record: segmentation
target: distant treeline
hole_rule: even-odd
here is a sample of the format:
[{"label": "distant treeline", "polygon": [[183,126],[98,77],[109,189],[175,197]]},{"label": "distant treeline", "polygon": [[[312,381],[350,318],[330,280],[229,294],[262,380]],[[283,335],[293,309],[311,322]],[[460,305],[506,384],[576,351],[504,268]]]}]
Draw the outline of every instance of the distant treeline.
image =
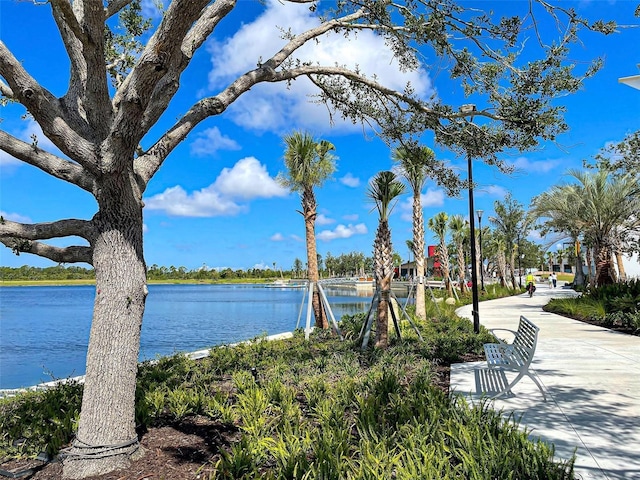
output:
[{"label": "distant treeline", "polygon": [[[193,270],[189,270],[185,267],[151,265],[147,271],[149,280],[207,280],[211,281],[235,279],[271,279],[284,277],[291,278],[306,278],[306,264],[296,258],[290,270],[281,270],[275,263],[273,269],[269,268],[231,269],[232,268],[214,269],[203,267]],[[26,265],[18,268],[6,267],[0,267],[0,281],[40,281],[63,280],[95,280],[95,272],[93,268],[58,265],[50,267],[34,267]],[[321,277],[335,276],[356,275],[372,271],[372,259],[359,252],[353,252],[334,256],[328,252],[325,258],[318,254],[318,261]]]},{"label": "distant treeline", "polygon": [[[267,279],[281,276],[281,272],[268,269],[233,270],[229,268],[218,270],[201,268],[196,270],[188,270],[184,267],[178,267],[172,266],[168,267],[160,266],[154,264],[148,270],[148,280],[218,280],[244,278],[262,278]],[[95,280],[95,269],[72,266],[57,266],[43,268],[39,267],[23,266],[18,268],[0,267],[0,281],[28,281],[73,280]],[[291,272],[282,272],[286,275]]]},{"label": "distant treeline", "polygon": [[7,281],[18,281],[59,280],[88,280],[95,279],[95,274],[94,270],[75,266],[69,266],[67,267],[60,265],[45,268],[28,266],[27,265],[18,268],[4,267],[0,267],[0,280]]}]

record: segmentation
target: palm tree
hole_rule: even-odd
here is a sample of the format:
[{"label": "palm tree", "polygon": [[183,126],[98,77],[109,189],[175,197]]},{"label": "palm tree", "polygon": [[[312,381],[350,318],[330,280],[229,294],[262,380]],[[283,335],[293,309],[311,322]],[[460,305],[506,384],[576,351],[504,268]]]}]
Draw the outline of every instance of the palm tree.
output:
[{"label": "palm tree", "polygon": [[450,277],[450,269],[449,256],[446,238],[448,227],[448,216],[445,212],[441,212],[429,220],[428,224],[430,229],[435,233],[439,240],[438,253],[438,258],[440,262],[446,289],[449,296],[453,294]]},{"label": "palm tree", "polygon": [[488,218],[494,226],[498,234],[502,236],[505,248],[505,255],[508,256],[511,286],[516,287],[515,272],[515,260],[517,252],[517,240],[518,236],[523,237],[527,235],[529,229],[527,220],[525,216],[525,212],[521,204],[514,199],[510,193],[505,197],[504,202],[498,201],[494,202],[494,206],[495,216]]},{"label": "palm tree", "polygon": [[421,199],[421,192],[428,177],[429,166],[433,163],[435,156],[431,149],[423,146],[418,148],[398,147],[392,153],[393,160],[399,163],[399,173],[408,182],[413,194],[412,214],[413,222],[413,250],[416,267],[416,278],[417,284],[415,313],[418,318],[426,320],[425,292],[424,283],[425,268],[424,261],[424,220]]},{"label": "palm tree", "polygon": [[[545,215],[551,219],[547,224],[555,231],[574,233],[580,232],[586,245],[591,245],[596,266],[595,286],[615,282],[615,270],[613,264],[613,254],[627,235],[637,229],[640,223],[640,191],[637,174],[615,175],[604,169],[596,172],[571,170],[566,173],[578,183],[555,186],[548,193],[556,198],[567,198],[571,200],[571,207],[562,202],[559,207],[563,216],[555,210],[550,211],[555,215]],[[558,216],[573,226],[571,230],[561,222],[553,223]],[[542,201],[547,199],[541,195],[543,200],[534,199],[534,204],[546,204]],[[540,206],[539,210],[544,214],[544,209]]]},{"label": "palm tree", "polygon": [[[290,190],[301,194],[302,209],[301,213],[304,219],[307,255],[308,278],[311,283],[317,284],[319,277],[315,233],[315,225],[317,209],[314,187],[320,186],[334,173],[336,166],[336,157],[330,153],[335,149],[334,145],[325,140],[317,141],[308,133],[296,132],[284,137],[286,147],[284,158],[288,173],[277,176],[279,183]],[[312,302],[317,328],[328,328],[328,322],[321,306],[321,301],[318,289],[316,288],[313,295]]]},{"label": "palm tree", "polygon": [[469,231],[467,224],[461,215],[453,215],[449,221],[449,229],[451,230],[454,243],[456,247],[458,276],[458,280],[461,292],[464,292],[466,284],[465,282],[466,264],[465,260],[464,243],[467,238],[469,238]]},{"label": "palm tree", "polygon": [[[580,240],[581,234],[581,227],[576,219],[579,218],[582,200],[575,188],[566,188],[566,186],[554,186],[547,192],[545,192],[533,198],[531,204],[530,213],[533,218],[539,219],[543,219],[543,232],[550,231],[564,235],[571,239],[574,245]],[[575,258],[575,265],[576,271],[574,279],[574,285],[585,285],[585,279],[582,260],[582,256],[579,251]]]},{"label": "palm tree", "polygon": [[380,300],[378,304],[377,315],[375,348],[384,348],[388,347],[388,313],[390,298],[390,286],[393,273],[393,251],[391,239],[391,233],[388,223],[389,217],[395,205],[394,200],[406,190],[404,186],[392,171],[381,171],[371,181],[368,188],[367,195],[374,203],[379,215],[379,221],[374,244],[374,275],[380,294]]}]

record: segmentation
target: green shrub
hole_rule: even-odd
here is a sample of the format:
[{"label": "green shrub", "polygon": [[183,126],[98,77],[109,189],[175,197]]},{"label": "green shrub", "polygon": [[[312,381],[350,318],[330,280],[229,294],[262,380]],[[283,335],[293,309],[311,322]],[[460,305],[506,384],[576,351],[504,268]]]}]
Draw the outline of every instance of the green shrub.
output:
[{"label": "green shrub", "polygon": [[52,388],[35,392],[30,392],[14,397],[0,400],[0,457],[6,457],[35,456],[44,451],[51,455],[56,454],[60,448],[70,441],[76,428],[81,405],[83,386],[76,381],[65,381]]}]

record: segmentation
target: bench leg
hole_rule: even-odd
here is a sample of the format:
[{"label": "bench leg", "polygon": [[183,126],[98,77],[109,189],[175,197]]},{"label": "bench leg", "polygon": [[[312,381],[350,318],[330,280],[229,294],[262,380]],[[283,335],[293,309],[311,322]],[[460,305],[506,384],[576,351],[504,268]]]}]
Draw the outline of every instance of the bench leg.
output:
[{"label": "bench leg", "polygon": [[546,395],[540,383],[531,372],[527,371],[523,372],[519,372],[515,379],[500,392],[490,398],[496,399],[501,397],[509,393],[512,393],[511,390],[525,375],[529,376],[533,381],[536,385],[542,394],[545,402],[547,401]]}]

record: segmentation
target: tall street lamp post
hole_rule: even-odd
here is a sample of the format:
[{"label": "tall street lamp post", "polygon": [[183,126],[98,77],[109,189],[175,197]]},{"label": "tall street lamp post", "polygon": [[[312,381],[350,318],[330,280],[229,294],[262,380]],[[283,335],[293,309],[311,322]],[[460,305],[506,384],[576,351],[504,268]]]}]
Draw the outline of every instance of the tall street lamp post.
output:
[{"label": "tall street lamp post", "polygon": [[[470,229],[471,246],[472,292],[472,311],[474,331],[476,334],[480,332],[479,311],[479,306],[477,276],[475,233],[475,219],[474,210],[473,187],[472,164],[472,159],[471,154],[467,151],[469,194],[469,207]],[[475,104],[465,104],[460,107],[460,112],[464,115],[470,115],[471,120],[476,109]]]},{"label": "tall street lamp post", "polygon": [[484,280],[484,262],[482,250],[482,228],[481,221],[483,213],[483,210],[480,209],[476,211],[478,217],[479,225],[479,231],[480,263],[481,285],[481,291],[483,292],[485,291]]}]

